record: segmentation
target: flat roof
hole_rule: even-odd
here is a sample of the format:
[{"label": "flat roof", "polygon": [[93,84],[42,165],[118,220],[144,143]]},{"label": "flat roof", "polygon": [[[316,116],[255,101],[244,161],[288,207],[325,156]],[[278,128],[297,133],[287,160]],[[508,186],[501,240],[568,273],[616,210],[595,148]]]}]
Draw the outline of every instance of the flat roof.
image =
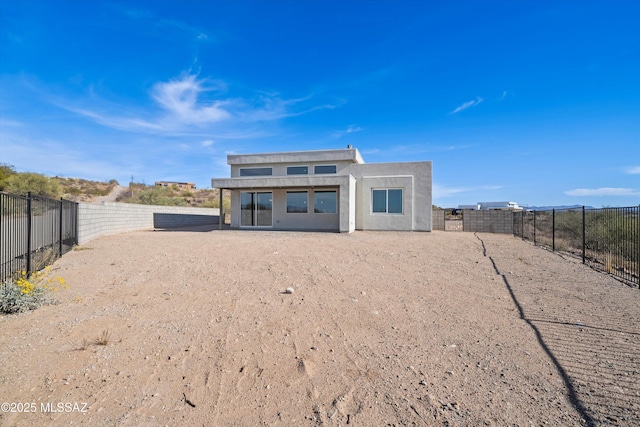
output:
[{"label": "flat roof", "polygon": [[364,162],[359,152],[356,148],[347,148],[343,149],[317,150],[268,153],[242,154],[231,154],[227,155],[227,163],[230,165],[240,165],[270,163],[292,163],[315,162],[351,161],[353,163],[363,164]]}]

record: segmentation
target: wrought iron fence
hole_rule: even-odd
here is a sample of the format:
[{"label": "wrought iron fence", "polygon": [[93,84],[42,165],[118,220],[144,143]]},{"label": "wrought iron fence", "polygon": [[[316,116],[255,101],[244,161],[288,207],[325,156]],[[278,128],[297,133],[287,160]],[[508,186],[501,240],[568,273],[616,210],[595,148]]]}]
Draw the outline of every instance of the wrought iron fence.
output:
[{"label": "wrought iron fence", "polygon": [[27,197],[0,192],[0,281],[19,275],[23,270],[27,274],[42,269],[69,251],[77,243],[78,205],[74,202],[34,196],[29,193]]},{"label": "wrought iron fence", "polygon": [[553,251],[560,251],[581,258],[583,263],[587,264],[595,269],[609,273],[627,282],[637,284],[640,288],[640,206],[630,207],[594,209],[589,208],[542,211],[529,211],[515,212],[513,217],[514,235],[548,248]]}]

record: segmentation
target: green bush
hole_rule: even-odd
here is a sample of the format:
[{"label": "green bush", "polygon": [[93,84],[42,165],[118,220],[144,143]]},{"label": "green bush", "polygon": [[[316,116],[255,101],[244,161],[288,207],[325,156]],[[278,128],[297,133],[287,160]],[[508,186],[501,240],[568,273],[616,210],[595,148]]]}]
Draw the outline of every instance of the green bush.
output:
[{"label": "green bush", "polygon": [[157,187],[148,187],[141,191],[134,193],[134,197],[125,201],[131,203],[135,203],[149,205],[172,206],[188,206],[188,203],[184,200],[180,198],[176,198],[174,192],[171,188],[161,187]]},{"label": "green bush", "polygon": [[3,191],[16,194],[25,195],[30,192],[34,195],[48,197],[58,199],[62,193],[62,188],[58,181],[47,177],[41,174],[26,172],[28,173],[18,173],[8,176],[4,181],[4,187]]},{"label": "green bush", "polygon": [[0,163],[0,191],[5,191],[6,181],[9,177],[15,174],[16,174],[16,172],[13,166],[8,164],[2,163]]}]

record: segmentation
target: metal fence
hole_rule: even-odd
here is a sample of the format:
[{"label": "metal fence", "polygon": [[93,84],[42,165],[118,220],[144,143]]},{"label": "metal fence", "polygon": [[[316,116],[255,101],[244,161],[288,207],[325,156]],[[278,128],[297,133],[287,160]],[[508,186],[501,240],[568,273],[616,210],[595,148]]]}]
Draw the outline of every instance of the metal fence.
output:
[{"label": "metal fence", "polygon": [[534,244],[546,247],[553,251],[559,251],[579,257],[583,262],[595,269],[609,273],[625,281],[636,284],[640,287],[640,206],[632,207],[592,209],[587,208],[543,211],[529,211],[515,212],[513,216],[514,235],[533,242]]},{"label": "metal fence", "polygon": [[44,197],[34,196],[29,193],[27,197],[0,192],[0,281],[4,281],[11,277],[15,277],[23,271],[27,274],[42,269],[69,251],[77,243],[78,207],[77,203],[64,200],[56,200]]}]

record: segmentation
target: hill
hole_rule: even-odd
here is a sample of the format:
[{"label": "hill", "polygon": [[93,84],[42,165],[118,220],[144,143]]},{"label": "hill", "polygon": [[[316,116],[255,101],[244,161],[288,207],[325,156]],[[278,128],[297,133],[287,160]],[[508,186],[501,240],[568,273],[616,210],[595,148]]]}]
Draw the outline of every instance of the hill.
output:
[{"label": "hill", "polygon": [[[35,195],[45,196],[56,199],[61,198],[77,202],[97,202],[110,195],[109,199],[124,203],[132,203],[152,205],[202,207],[218,208],[220,203],[219,190],[203,189],[194,189],[186,190],[175,187],[166,187],[150,186],[140,183],[131,183],[125,187],[120,186],[117,180],[113,179],[105,182],[76,178],[48,177],[44,175],[30,172],[18,172],[10,165],[0,164],[0,191],[25,195],[29,192]],[[223,204],[226,209],[230,206],[230,194],[226,191],[223,195]]]}]

